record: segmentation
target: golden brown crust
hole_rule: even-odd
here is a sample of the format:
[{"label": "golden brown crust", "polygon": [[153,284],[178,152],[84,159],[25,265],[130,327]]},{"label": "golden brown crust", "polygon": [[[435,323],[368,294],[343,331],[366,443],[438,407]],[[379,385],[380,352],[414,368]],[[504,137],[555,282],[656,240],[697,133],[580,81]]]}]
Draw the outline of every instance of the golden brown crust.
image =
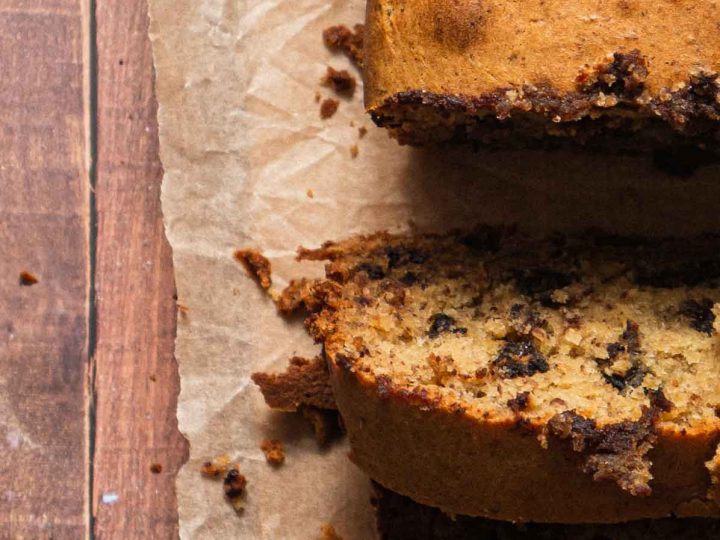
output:
[{"label": "golden brown crust", "polygon": [[332,373],[333,385],[351,443],[351,459],[372,478],[386,487],[424,504],[438,507],[449,513],[520,522],[603,523],[673,516],[719,516],[718,507],[705,501],[709,478],[703,464],[718,440],[715,433],[681,437],[661,436],[652,452],[654,483],[653,495],[647,497],[635,497],[608,483],[597,483],[578,469],[561,442],[551,441],[548,449],[543,449],[536,440],[537,433],[520,423],[509,423],[504,426],[481,423],[460,411],[437,407],[432,403],[423,404],[420,396],[409,396],[386,387],[379,394],[377,385],[335,364]]},{"label": "golden brown crust", "polygon": [[592,138],[609,129],[631,134],[641,128],[660,141],[671,140],[673,132],[706,140],[715,136],[720,113],[717,76],[720,65],[720,37],[715,29],[720,21],[720,8],[714,1],[686,2],[660,1],[642,9],[629,2],[558,1],[454,0],[421,0],[406,8],[390,0],[368,1],[365,43],[365,102],[376,123],[389,128],[401,142],[419,144],[431,141],[491,140],[505,136],[517,138],[516,130],[539,140],[545,134]]},{"label": "golden brown crust", "polygon": [[[687,242],[626,239],[599,235],[576,239],[552,237],[538,244],[502,229],[482,228],[469,234],[396,237],[382,233],[299,252],[302,259],[328,259],[327,279],[312,286],[318,310],[306,320],[312,335],[324,345],[335,398],[350,437],[353,461],[378,482],[422,503],[437,506],[449,512],[505,520],[572,523],[612,522],[669,516],[720,516],[716,502],[707,496],[711,478],[706,467],[720,438],[720,424],[712,406],[702,406],[703,395],[687,395],[683,385],[699,384],[695,376],[667,371],[667,365],[655,362],[669,344],[663,335],[704,351],[715,350],[714,311],[705,308],[704,294],[715,295],[720,273],[716,236]],[[594,331],[582,334],[599,348],[590,352],[579,349],[582,328],[604,327],[614,309],[636,314],[642,325],[625,318],[601,337]],[[504,323],[496,299],[500,290],[516,290],[505,301],[514,302]],[[576,383],[592,396],[576,411],[565,403],[580,395]],[[705,390],[708,403],[715,403],[717,389],[712,385]],[[488,397],[496,388],[506,387],[503,401]],[[581,364],[581,379],[561,379]],[[663,384],[680,404],[676,409],[663,392]],[[486,346],[499,351],[480,364]],[[611,286],[619,307],[601,305],[611,299]],[[424,304],[433,316],[415,317]],[[494,312],[481,331],[476,323]],[[446,299],[449,312],[434,312]],[[698,296],[690,310],[682,301]],[[465,353],[472,371],[458,360]],[[458,352],[455,360],[441,350]],[[569,390],[554,400],[562,386]],[[561,334],[565,342],[550,343]],[[420,322],[419,329],[403,320]]]}]

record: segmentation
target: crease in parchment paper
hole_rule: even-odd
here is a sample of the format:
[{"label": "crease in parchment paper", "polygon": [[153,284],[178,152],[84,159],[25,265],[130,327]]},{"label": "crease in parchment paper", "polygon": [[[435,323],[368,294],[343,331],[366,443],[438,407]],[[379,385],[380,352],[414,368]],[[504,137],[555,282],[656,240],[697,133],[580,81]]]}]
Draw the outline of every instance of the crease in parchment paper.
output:
[{"label": "crease in parchment paper", "polygon": [[[641,234],[686,234],[720,229],[715,201],[720,200],[718,168],[705,168],[688,181],[662,175],[647,157],[621,157],[565,152],[487,152],[415,150],[398,146],[363,113],[360,87],[352,100],[341,99],[337,115],[322,122],[314,94],[330,97],[330,91],[319,84],[327,65],[354,71],[348,60],[324,49],[320,32],[334,23],[354,24],[364,19],[364,2],[357,0],[150,0],[151,32],[157,72],[161,157],[165,171],[162,200],[167,236],[172,246],[179,301],[190,309],[178,321],[176,352],[181,378],[178,424],[191,443],[190,460],[176,479],[182,538],[316,539],[322,522],[331,522],[346,540],[374,538],[368,479],[347,460],[348,447],[343,441],[320,453],[306,425],[296,416],[270,412],[248,377],[256,370],[281,370],[291,355],[315,355],[318,350],[296,321],[286,321],[231,256],[238,247],[258,247],[272,259],[274,282],[280,287],[292,277],[320,274],[321,263],[298,265],[293,256],[297,245],[316,246],[324,241],[380,229],[407,230],[411,221],[420,228],[441,230],[483,222],[518,222],[536,231],[594,228]],[[245,513],[238,517],[224,501],[221,484],[201,478],[198,469],[204,460],[229,452],[249,480]],[[286,464],[276,469],[266,464],[259,446],[264,437],[284,440],[287,454]],[[358,144],[359,156],[351,160],[350,145]],[[357,130],[362,125],[370,130],[360,141]]]}]

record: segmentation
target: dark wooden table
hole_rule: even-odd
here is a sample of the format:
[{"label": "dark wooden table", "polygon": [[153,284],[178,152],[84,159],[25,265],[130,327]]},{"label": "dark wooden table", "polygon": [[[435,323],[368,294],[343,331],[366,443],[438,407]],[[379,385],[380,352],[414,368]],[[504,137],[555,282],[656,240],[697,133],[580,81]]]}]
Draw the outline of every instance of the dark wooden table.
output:
[{"label": "dark wooden table", "polygon": [[[0,538],[56,539],[105,538],[168,538],[178,535],[174,478],[187,453],[187,445],[177,430],[175,411],[179,382],[173,353],[176,319],[171,251],[164,235],[160,202],[162,170],[158,155],[158,137],[146,0],[0,0],[0,105],[0,247],[0,445]],[[19,282],[22,270],[36,275],[39,281],[30,287]]]}]

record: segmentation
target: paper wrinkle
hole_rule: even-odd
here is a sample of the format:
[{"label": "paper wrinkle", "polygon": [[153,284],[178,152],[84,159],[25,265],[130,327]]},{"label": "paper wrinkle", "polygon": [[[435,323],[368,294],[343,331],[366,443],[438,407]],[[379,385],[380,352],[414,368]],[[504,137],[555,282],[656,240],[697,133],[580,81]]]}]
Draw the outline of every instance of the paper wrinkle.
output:
[{"label": "paper wrinkle", "polygon": [[[352,99],[342,99],[335,117],[321,121],[315,95],[334,97],[329,89],[319,86],[327,65],[357,73],[348,60],[323,48],[321,30],[337,23],[352,25],[365,19],[363,0],[150,0],[151,34],[156,63],[161,152],[165,174],[161,195],[167,235],[172,246],[179,302],[190,309],[179,316],[176,349],[181,379],[178,424],[191,443],[190,459],[176,480],[182,538],[316,539],[322,522],[331,522],[346,540],[374,538],[368,479],[348,461],[346,441],[319,453],[304,419],[269,411],[249,377],[256,370],[281,370],[292,355],[312,356],[319,352],[298,321],[281,318],[270,300],[233,258],[235,248],[258,247],[272,260],[274,286],[279,289],[293,277],[322,275],[323,262],[297,263],[294,252],[299,245],[310,247],[358,233],[407,230],[411,221],[420,228],[441,230],[481,223],[520,223],[536,232],[600,227],[611,232],[642,234],[692,234],[720,228],[716,201],[720,200],[720,177],[717,167],[703,169],[688,181],[660,174],[650,158],[570,152],[487,152],[414,150],[395,144],[384,130],[375,128],[363,110],[361,83]],[[246,512],[238,518],[224,501],[221,484],[202,479],[197,470],[203,461],[226,452],[237,456],[249,482]],[[286,442],[286,464],[276,470],[265,463],[258,445],[266,436]],[[350,145],[360,148],[357,159],[350,158]],[[369,130],[361,140],[357,131],[362,125]]]}]

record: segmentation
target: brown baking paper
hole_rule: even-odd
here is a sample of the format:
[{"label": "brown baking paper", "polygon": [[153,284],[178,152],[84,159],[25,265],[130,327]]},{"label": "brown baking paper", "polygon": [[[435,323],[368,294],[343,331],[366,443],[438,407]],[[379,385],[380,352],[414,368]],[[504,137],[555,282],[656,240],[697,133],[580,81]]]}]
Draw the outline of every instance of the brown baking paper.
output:
[{"label": "brown baking paper", "polygon": [[[480,222],[518,222],[533,230],[600,228],[610,231],[646,234],[686,234],[719,229],[720,175],[717,168],[705,168],[688,180],[667,176],[654,167],[652,159],[566,153],[415,150],[399,146],[364,116],[360,93],[342,102],[335,117],[321,121],[315,94],[332,95],[318,84],[327,66],[354,69],[344,57],[334,55],[324,48],[320,31],[333,24],[363,21],[363,1],[295,0],[151,0],[151,32],[156,62],[162,163],[165,169],[162,198],[167,234],[173,249],[179,300],[189,311],[179,317],[176,350],[182,386],[178,407],[179,426],[191,444],[190,459],[176,480],[182,538],[312,539],[318,537],[320,524],[330,522],[346,540],[374,538],[368,479],[348,461],[346,441],[319,452],[306,424],[292,415],[270,412],[249,377],[256,370],[281,370],[290,356],[318,353],[297,320],[281,319],[270,300],[231,257],[237,247],[259,247],[272,261],[276,288],[293,276],[318,274],[322,267],[293,261],[297,245],[316,246],[323,241],[381,229],[406,230],[411,222],[423,229],[444,230]],[[237,460],[249,481],[245,513],[239,517],[224,501],[221,484],[201,477],[198,471],[202,461],[227,452]],[[258,447],[265,436],[283,439],[287,450],[286,465],[273,470]],[[357,143],[359,154],[354,160],[349,147]],[[362,125],[370,131],[360,140],[358,130]]]}]

